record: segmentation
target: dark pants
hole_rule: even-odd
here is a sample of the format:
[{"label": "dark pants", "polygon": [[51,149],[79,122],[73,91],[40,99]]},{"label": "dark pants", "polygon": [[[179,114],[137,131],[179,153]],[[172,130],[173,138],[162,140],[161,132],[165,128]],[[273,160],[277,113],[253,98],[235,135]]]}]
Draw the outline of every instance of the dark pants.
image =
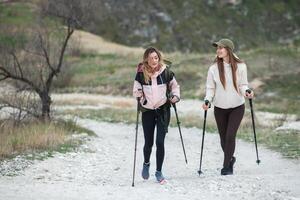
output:
[{"label": "dark pants", "polygon": [[219,133],[220,137],[221,145],[224,155],[223,167],[228,167],[233,155],[235,150],[236,136],[237,131],[239,127],[244,114],[245,107],[244,104],[243,105],[233,108],[228,109],[224,109],[216,107],[214,107],[214,113]]},{"label": "dark pants", "polygon": [[[156,155],[156,169],[157,171],[161,171],[164,158],[165,151],[164,146],[164,141],[166,133],[165,125],[169,125],[169,118],[167,122],[166,119],[162,116],[164,116],[164,111],[162,108],[155,110],[150,110],[142,113],[142,122],[145,142],[143,150],[144,156],[144,160],[145,164],[150,162],[150,157],[154,140],[154,135],[155,125],[157,129],[156,140],[156,148],[157,146]],[[170,110],[168,107],[167,112],[167,114],[170,115]]]}]

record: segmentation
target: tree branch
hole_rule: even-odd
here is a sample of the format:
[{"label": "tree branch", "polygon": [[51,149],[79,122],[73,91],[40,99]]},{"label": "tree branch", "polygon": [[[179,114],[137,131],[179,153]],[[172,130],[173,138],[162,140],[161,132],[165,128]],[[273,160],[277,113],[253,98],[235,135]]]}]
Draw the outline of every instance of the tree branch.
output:
[{"label": "tree branch", "polygon": [[46,60],[46,62],[51,71],[53,72],[56,77],[58,75],[55,70],[52,66],[50,62],[50,59],[47,51],[44,45],[44,41],[40,32],[39,31],[38,36],[40,40],[40,45],[43,51],[43,56]]},{"label": "tree branch", "polygon": [[35,86],[33,82],[23,77],[18,76],[11,73],[6,69],[5,68],[0,66],[0,74],[1,74],[6,78],[4,79],[9,79],[7,78],[18,80],[23,82],[27,84],[38,93],[42,92],[41,91],[37,86]]},{"label": "tree branch", "polygon": [[55,72],[50,73],[47,80],[46,85],[46,86],[49,91],[51,83],[53,78],[55,74],[55,73],[59,73],[61,69],[63,61],[65,51],[69,40],[74,31],[74,29],[72,28],[70,23],[69,22],[67,30],[67,34],[64,40],[62,48],[60,52],[59,62],[56,68]]},{"label": "tree branch", "polygon": [[[15,63],[16,63],[21,76],[22,79],[23,77],[23,72],[19,61],[17,57],[14,52],[9,53],[13,56]],[[16,72],[17,74],[17,71]]]},{"label": "tree branch", "polygon": [[20,106],[14,105],[6,101],[5,103],[0,106],[0,109],[7,108],[13,108],[19,110],[21,112],[25,112],[37,118],[40,117],[39,115],[29,110],[30,109],[23,108]]}]

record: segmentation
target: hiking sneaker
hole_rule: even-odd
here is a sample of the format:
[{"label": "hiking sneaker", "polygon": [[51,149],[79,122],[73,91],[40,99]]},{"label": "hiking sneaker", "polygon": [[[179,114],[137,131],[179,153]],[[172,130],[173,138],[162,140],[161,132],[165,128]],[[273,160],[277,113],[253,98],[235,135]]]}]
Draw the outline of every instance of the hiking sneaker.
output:
[{"label": "hiking sneaker", "polygon": [[223,167],[221,170],[221,175],[232,175],[233,173],[230,168],[231,167]]},{"label": "hiking sneaker", "polygon": [[163,183],[165,180],[165,179],[161,171],[156,171],[155,174],[155,176],[157,180],[159,183]]},{"label": "hiking sneaker", "polygon": [[146,164],[144,162],[142,172],[142,178],[146,180],[149,178],[149,173],[150,163]]},{"label": "hiking sneaker", "polygon": [[229,167],[232,173],[233,173],[233,167],[236,161],[236,158],[233,156],[229,164]]}]

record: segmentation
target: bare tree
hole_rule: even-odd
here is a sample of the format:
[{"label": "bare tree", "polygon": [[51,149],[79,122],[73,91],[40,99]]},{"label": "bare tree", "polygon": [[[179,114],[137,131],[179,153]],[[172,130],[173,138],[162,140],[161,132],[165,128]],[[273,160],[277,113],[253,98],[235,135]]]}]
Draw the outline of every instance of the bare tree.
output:
[{"label": "bare tree", "polygon": [[6,91],[2,91],[1,93],[0,100],[0,110],[5,110],[5,115],[1,116],[1,119],[13,119],[14,126],[15,125],[19,124],[22,120],[29,118],[30,120],[32,116],[38,118],[39,116],[39,112],[38,112],[40,104],[37,98],[36,99],[36,95],[37,94],[32,91],[14,91],[10,90]]},{"label": "bare tree", "polygon": [[54,78],[58,76],[64,66],[64,57],[67,49],[68,43],[75,29],[81,27],[88,15],[91,5],[91,1],[71,0],[39,0],[40,16],[34,26],[23,30],[9,29],[8,36],[12,41],[8,44],[5,42],[0,43],[0,81],[9,80],[15,80],[22,86],[22,90],[26,89],[34,92],[39,96],[41,104],[41,111],[39,117],[44,120],[50,120],[50,107],[52,103],[50,93]]}]

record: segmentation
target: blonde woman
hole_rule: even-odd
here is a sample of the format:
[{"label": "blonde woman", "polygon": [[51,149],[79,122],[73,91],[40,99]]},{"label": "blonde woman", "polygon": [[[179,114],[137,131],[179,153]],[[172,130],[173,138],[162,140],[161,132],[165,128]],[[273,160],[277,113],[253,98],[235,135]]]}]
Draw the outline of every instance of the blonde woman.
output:
[{"label": "blonde woman", "polygon": [[136,97],[140,97],[140,110],[142,110],[142,123],[144,135],[144,149],[143,147],[144,160],[142,172],[142,176],[145,180],[149,178],[150,157],[154,140],[154,131],[156,126],[156,169],[155,176],[158,182],[164,182],[165,179],[162,173],[162,167],[165,153],[164,142],[170,119],[170,103],[177,103],[180,99],[180,93],[179,86],[175,78],[174,73],[170,71],[164,63],[161,53],[155,47],[150,47],[145,50],[143,57],[143,62],[138,65],[138,70],[135,79],[133,89],[133,95]]}]

